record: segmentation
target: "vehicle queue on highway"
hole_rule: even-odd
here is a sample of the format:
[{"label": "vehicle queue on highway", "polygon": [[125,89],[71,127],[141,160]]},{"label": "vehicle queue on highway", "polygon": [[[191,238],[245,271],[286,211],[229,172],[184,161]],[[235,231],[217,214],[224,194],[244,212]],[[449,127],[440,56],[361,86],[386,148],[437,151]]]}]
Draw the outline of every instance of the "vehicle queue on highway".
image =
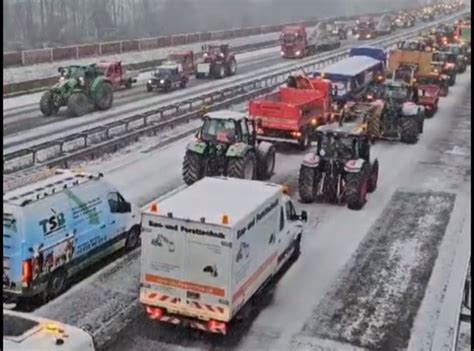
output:
[{"label": "vehicle queue on highway", "polygon": [[[39,296],[46,302],[65,291],[70,276],[106,255],[123,248],[133,250],[141,244],[140,302],[151,319],[199,329],[207,332],[227,334],[234,319],[244,318],[253,298],[274,282],[274,278],[281,269],[298,258],[306,211],[298,212],[285,186],[267,183],[277,167],[275,156],[277,143],[291,143],[303,151],[311,149],[302,159],[298,184],[299,200],[304,203],[319,201],[347,205],[349,209],[360,210],[377,187],[380,161],[370,156],[370,145],[379,140],[396,140],[413,145],[423,133],[425,119],[435,116],[440,98],[449,94],[449,89],[470,63],[470,19],[464,18],[456,22],[440,25],[414,39],[399,42],[396,48],[388,50],[364,45],[350,49],[348,58],[314,72],[289,76],[286,86],[249,102],[248,113],[202,110],[202,125],[185,151],[182,173],[188,187],[160,203],[154,202],[143,214],[100,175],[64,170],[49,170],[40,181],[4,193],[4,226],[9,242],[4,248],[4,291],[12,298]],[[135,74],[126,74],[119,63],[62,68],[60,82],[42,96],[40,106],[46,116],[66,105],[74,117],[86,114],[83,105],[92,102],[99,109],[108,109],[113,103],[113,85],[131,87]],[[185,88],[189,76],[222,78],[237,73],[237,62],[226,45],[203,47],[203,59],[195,66],[193,53],[175,55],[152,74],[156,86],[168,91],[176,87]],[[63,328],[50,321],[31,321],[24,334],[36,328],[45,335],[54,335],[55,346],[70,342]],[[93,349],[92,340],[72,330],[74,338],[82,339],[78,350]],[[427,15],[440,10],[435,6],[430,12],[424,9],[419,14],[424,21]],[[198,211],[194,204],[207,195],[209,201],[202,202]],[[27,320],[27,315],[13,314],[9,318]],[[282,45],[290,43],[284,29]]]}]

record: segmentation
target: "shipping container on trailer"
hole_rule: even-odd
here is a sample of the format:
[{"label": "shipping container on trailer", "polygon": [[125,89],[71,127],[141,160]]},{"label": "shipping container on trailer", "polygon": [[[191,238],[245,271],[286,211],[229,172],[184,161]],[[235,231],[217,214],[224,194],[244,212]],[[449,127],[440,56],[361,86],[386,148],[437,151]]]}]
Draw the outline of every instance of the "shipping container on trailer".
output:
[{"label": "shipping container on trailer", "polygon": [[207,177],[182,190],[161,202],[152,204],[149,210],[143,212],[143,223],[140,282],[140,301],[151,319],[215,333],[226,334],[232,321],[245,306],[250,306],[251,298],[269,284],[285,263],[298,256],[306,213],[297,214],[291,199],[283,192],[283,187],[276,184],[232,178],[219,177],[211,178]]}]

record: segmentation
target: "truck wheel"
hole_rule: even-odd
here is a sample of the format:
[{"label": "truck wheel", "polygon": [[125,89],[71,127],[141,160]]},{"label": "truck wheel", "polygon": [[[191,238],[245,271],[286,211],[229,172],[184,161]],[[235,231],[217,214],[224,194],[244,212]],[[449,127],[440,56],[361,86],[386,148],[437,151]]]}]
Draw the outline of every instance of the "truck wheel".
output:
[{"label": "truck wheel", "polygon": [[297,235],[299,236],[295,239],[294,245],[294,249],[293,252],[291,256],[291,262],[296,262],[299,257],[301,253],[301,235]]},{"label": "truck wheel", "polygon": [[418,122],[416,117],[410,117],[408,118],[402,118],[400,122],[401,124],[401,141],[408,144],[414,144],[418,141],[419,127]]},{"label": "truck wheel", "polygon": [[126,89],[131,89],[132,87],[132,79],[131,79],[127,80],[127,81],[125,85]]},{"label": "truck wheel", "polygon": [[357,210],[362,209],[365,204],[367,200],[368,186],[368,178],[364,167],[360,172],[354,173],[348,173],[346,177],[346,199],[348,208],[353,210]]},{"label": "truck wheel", "polygon": [[375,160],[371,168],[371,171],[370,176],[368,181],[367,190],[370,194],[371,193],[375,191],[377,187],[379,170],[379,165],[378,160]]},{"label": "truck wheel", "polygon": [[147,83],[146,86],[147,92],[152,92],[153,90],[153,88],[151,84]]},{"label": "truck wheel", "polygon": [[310,140],[308,133],[308,131],[304,130],[303,130],[300,138],[299,145],[300,150],[304,151],[305,150],[309,147],[311,143]]},{"label": "truck wheel", "polygon": [[180,81],[180,87],[181,89],[185,89],[187,84],[187,80],[185,79],[184,79]]},{"label": "truck wheel", "polygon": [[130,230],[127,235],[126,244],[125,242],[125,247],[127,251],[130,251],[136,248],[139,243],[140,233],[140,228],[139,226],[135,226],[130,229]]},{"label": "truck wheel", "polygon": [[40,103],[40,109],[42,113],[44,116],[48,116],[55,115],[59,110],[59,106],[55,104],[54,97],[54,93],[51,91],[47,91],[41,96]]},{"label": "truck wheel", "polygon": [[274,172],[275,164],[275,149],[273,145],[268,143],[261,143],[257,149],[257,179],[262,180],[267,180],[271,178]]},{"label": "truck wheel", "polygon": [[164,86],[163,88],[163,92],[166,93],[170,92],[172,88],[171,83],[172,82],[167,81]]},{"label": "truck wheel", "polygon": [[182,169],[182,174],[184,182],[189,186],[204,177],[204,158],[192,151],[187,150],[185,154]]},{"label": "truck wheel", "polygon": [[47,285],[46,291],[44,296],[46,301],[49,301],[57,297],[64,292],[67,287],[67,271],[62,268],[58,268],[52,273]]},{"label": "truck wheel", "polygon": [[243,157],[234,157],[229,159],[228,163],[227,172],[227,176],[230,177],[243,179],[247,179],[251,180],[256,178],[256,158],[254,153],[249,152]]},{"label": "truck wheel", "polygon": [[313,168],[303,165],[301,165],[299,173],[299,182],[298,180],[299,194],[302,203],[310,203],[314,202],[316,197],[317,179],[317,169]]},{"label": "truck wheel", "polygon": [[95,106],[98,110],[106,110],[110,108],[112,106],[113,102],[113,88],[111,84],[107,82],[103,82],[103,83],[99,85],[97,89],[93,98],[94,98],[94,102]]},{"label": "truck wheel", "polygon": [[236,58],[232,58],[229,63],[227,68],[227,72],[226,72],[228,76],[232,76],[236,74],[237,70],[237,63],[235,59]]},{"label": "truck wheel", "polygon": [[88,99],[84,93],[80,92],[76,92],[71,95],[68,100],[67,111],[68,109],[68,114],[73,117],[79,117],[85,115],[88,111],[88,103],[89,103]]}]

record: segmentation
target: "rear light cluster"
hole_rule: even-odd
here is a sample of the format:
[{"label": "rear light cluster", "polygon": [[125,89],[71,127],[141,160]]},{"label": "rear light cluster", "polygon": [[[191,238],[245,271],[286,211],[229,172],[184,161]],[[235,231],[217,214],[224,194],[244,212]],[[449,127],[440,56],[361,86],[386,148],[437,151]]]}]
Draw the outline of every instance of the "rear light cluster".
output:
[{"label": "rear light cluster", "polygon": [[147,313],[154,319],[161,319],[164,315],[165,313],[163,309],[157,307],[147,306],[146,309]]},{"label": "rear light cluster", "polygon": [[300,138],[302,134],[300,133],[302,132],[298,132],[294,131],[292,132],[291,133],[292,137],[296,138]]},{"label": "rear light cluster", "polygon": [[23,264],[22,269],[23,267],[22,276],[22,285],[23,287],[27,287],[31,284],[33,276],[33,273],[32,268],[33,270],[32,260],[30,259],[23,261]]},{"label": "rear light cluster", "polygon": [[228,328],[227,323],[213,320],[209,320],[207,326],[210,331],[219,331],[225,334],[227,333]]}]

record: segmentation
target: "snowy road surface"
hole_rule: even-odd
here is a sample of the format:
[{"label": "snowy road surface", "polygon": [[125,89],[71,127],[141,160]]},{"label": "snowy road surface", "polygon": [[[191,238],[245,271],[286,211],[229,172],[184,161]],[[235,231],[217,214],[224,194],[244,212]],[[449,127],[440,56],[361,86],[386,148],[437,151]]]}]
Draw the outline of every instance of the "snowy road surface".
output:
[{"label": "snowy road surface", "polygon": [[[279,281],[274,298],[244,326],[236,328],[224,339],[149,321],[138,301],[139,251],[130,254],[83,281],[55,300],[35,311],[38,315],[89,328],[101,344],[109,339],[106,350],[228,350],[340,350],[373,347],[381,349],[388,345],[402,349],[406,348],[414,330],[422,337],[415,350],[429,350],[430,340],[436,325],[444,289],[452,267],[452,260],[437,261],[439,249],[439,257],[455,255],[455,244],[469,235],[458,228],[470,215],[470,80],[469,71],[459,77],[449,96],[441,100],[439,111],[434,118],[426,120],[424,133],[416,145],[379,142],[372,148],[372,155],[380,161],[379,185],[362,211],[351,211],[344,207],[322,204],[298,205],[309,212],[309,220],[305,230],[300,258]],[[181,162],[189,137],[159,149],[146,143],[133,145],[119,153],[81,165],[85,170],[102,172],[121,189],[126,196],[142,205],[181,185]],[[271,181],[289,184],[295,200],[297,176],[302,154],[290,148],[280,147],[277,155],[276,172]],[[433,261],[436,268],[442,264],[441,280],[432,285],[430,278]],[[394,231],[400,213],[405,215],[406,232]],[[429,323],[417,323],[418,313],[431,316]],[[383,228],[388,226],[392,231],[391,237],[385,234]],[[348,306],[347,315],[339,313],[342,306]],[[352,323],[345,333],[341,328],[348,322]],[[425,296],[435,296],[427,303],[421,299]],[[435,232],[430,236],[425,233],[433,228]],[[429,212],[421,211],[423,207],[429,207]]]}]

